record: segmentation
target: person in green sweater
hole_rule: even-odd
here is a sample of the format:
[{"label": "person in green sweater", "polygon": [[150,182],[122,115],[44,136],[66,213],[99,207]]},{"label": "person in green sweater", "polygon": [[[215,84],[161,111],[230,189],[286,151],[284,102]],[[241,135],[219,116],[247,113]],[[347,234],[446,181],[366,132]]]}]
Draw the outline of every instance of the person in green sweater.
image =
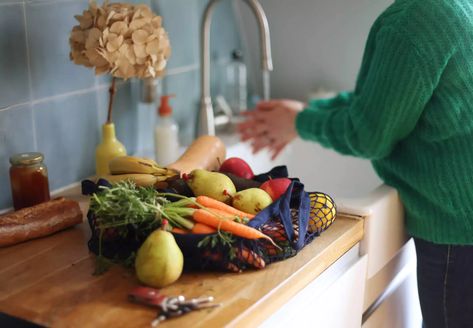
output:
[{"label": "person in green sweater", "polygon": [[242,140],[250,140],[255,152],[268,147],[274,157],[298,136],[315,142],[344,154],[370,159],[375,170],[385,183],[397,189],[405,208],[407,232],[414,238],[417,254],[418,288],[425,327],[473,327],[473,2],[468,0],[397,0],[378,17],[370,31],[354,92],[343,92],[334,98],[326,100],[311,100],[306,104],[293,100],[272,100],[259,103],[256,109],[247,113],[247,118],[239,127]]}]

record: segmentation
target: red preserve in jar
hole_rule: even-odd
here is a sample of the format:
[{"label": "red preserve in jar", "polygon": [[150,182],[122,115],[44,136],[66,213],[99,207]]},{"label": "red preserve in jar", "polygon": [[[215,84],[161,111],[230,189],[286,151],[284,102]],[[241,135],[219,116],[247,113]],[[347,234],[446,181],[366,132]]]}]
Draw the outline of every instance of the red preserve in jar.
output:
[{"label": "red preserve in jar", "polygon": [[32,152],[13,155],[10,159],[11,166],[10,169],[10,177],[13,202],[15,210],[45,202],[50,200],[49,186],[47,168],[43,161],[44,157],[41,153]]}]

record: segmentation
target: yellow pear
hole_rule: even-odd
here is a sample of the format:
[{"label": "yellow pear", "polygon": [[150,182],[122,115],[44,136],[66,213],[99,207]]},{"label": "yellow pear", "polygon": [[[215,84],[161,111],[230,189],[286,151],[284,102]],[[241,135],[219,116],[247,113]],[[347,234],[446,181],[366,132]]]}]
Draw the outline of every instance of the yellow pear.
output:
[{"label": "yellow pear", "polygon": [[231,179],[222,173],[209,171],[201,169],[194,170],[185,178],[188,185],[196,197],[197,196],[207,196],[226,203],[231,203],[231,198],[236,192],[235,186]]},{"label": "yellow pear", "polygon": [[270,195],[265,191],[259,188],[250,188],[241,191],[235,194],[234,198],[233,196],[232,206],[242,211],[252,214],[256,214],[268,206],[272,203],[272,199]]},{"label": "yellow pear", "polygon": [[169,232],[162,230],[154,230],[147,238],[138,251],[135,261],[135,268],[138,279],[145,284],[153,287],[160,288],[173,283],[180,277],[183,269],[183,255],[175,240],[173,235]]}]

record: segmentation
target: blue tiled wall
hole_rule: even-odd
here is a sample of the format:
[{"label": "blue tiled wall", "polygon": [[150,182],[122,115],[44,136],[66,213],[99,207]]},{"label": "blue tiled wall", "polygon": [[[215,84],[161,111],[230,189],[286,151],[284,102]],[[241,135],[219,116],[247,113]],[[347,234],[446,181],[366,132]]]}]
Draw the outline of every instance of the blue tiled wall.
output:
[{"label": "blue tiled wall", "polygon": [[[73,17],[87,7],[87,0],[0,0],[0,209],[11,207],[10,184],[8,174],[9,156],[17,152],[38,151],[44,153],[49,171],[51,189],[56,189],[78,181],[94,173],[94,150],[100,139],[100,127],[106,116],[109,76],[95,77],[92,70],[70,63],[68,38],[70,30],[76,23]],[[199,35],[200,19],[207,0],[132,0],[136,3],[146,3],[163,17],[164,24],[170,36],[173,53],[168,65],[168,75],[158,84],[162,92],[176,94],[172,103],[181,131],[181,141],[186,144],[190,143],[193,137],[199,97]],[[154,105],[145,106],[139,102],[139,81],[120,81],[114,104],[113,118],[119,139],[125,144],[129,153],[151,148],[153,144],[148,117],[154,120]],[[214,58],[228,57],[231,50],[241,46],[232,11],[231,0],[223,0],[216,11],[212,32],[212,53]]]}]

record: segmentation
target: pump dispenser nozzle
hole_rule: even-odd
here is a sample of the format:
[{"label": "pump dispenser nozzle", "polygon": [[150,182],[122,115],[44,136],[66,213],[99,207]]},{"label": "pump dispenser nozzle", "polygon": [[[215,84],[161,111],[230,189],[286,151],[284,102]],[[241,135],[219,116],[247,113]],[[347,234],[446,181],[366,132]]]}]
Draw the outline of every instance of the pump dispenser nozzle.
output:
[{"label": "pump dispenser nozzle", "polygon": [[160,106],[158,108],[158,115],[162,117],[172,115],[172,108],[169,104],[169,99],[175,97],[175,95],[171,95],[165,95],[161,96]]}]

